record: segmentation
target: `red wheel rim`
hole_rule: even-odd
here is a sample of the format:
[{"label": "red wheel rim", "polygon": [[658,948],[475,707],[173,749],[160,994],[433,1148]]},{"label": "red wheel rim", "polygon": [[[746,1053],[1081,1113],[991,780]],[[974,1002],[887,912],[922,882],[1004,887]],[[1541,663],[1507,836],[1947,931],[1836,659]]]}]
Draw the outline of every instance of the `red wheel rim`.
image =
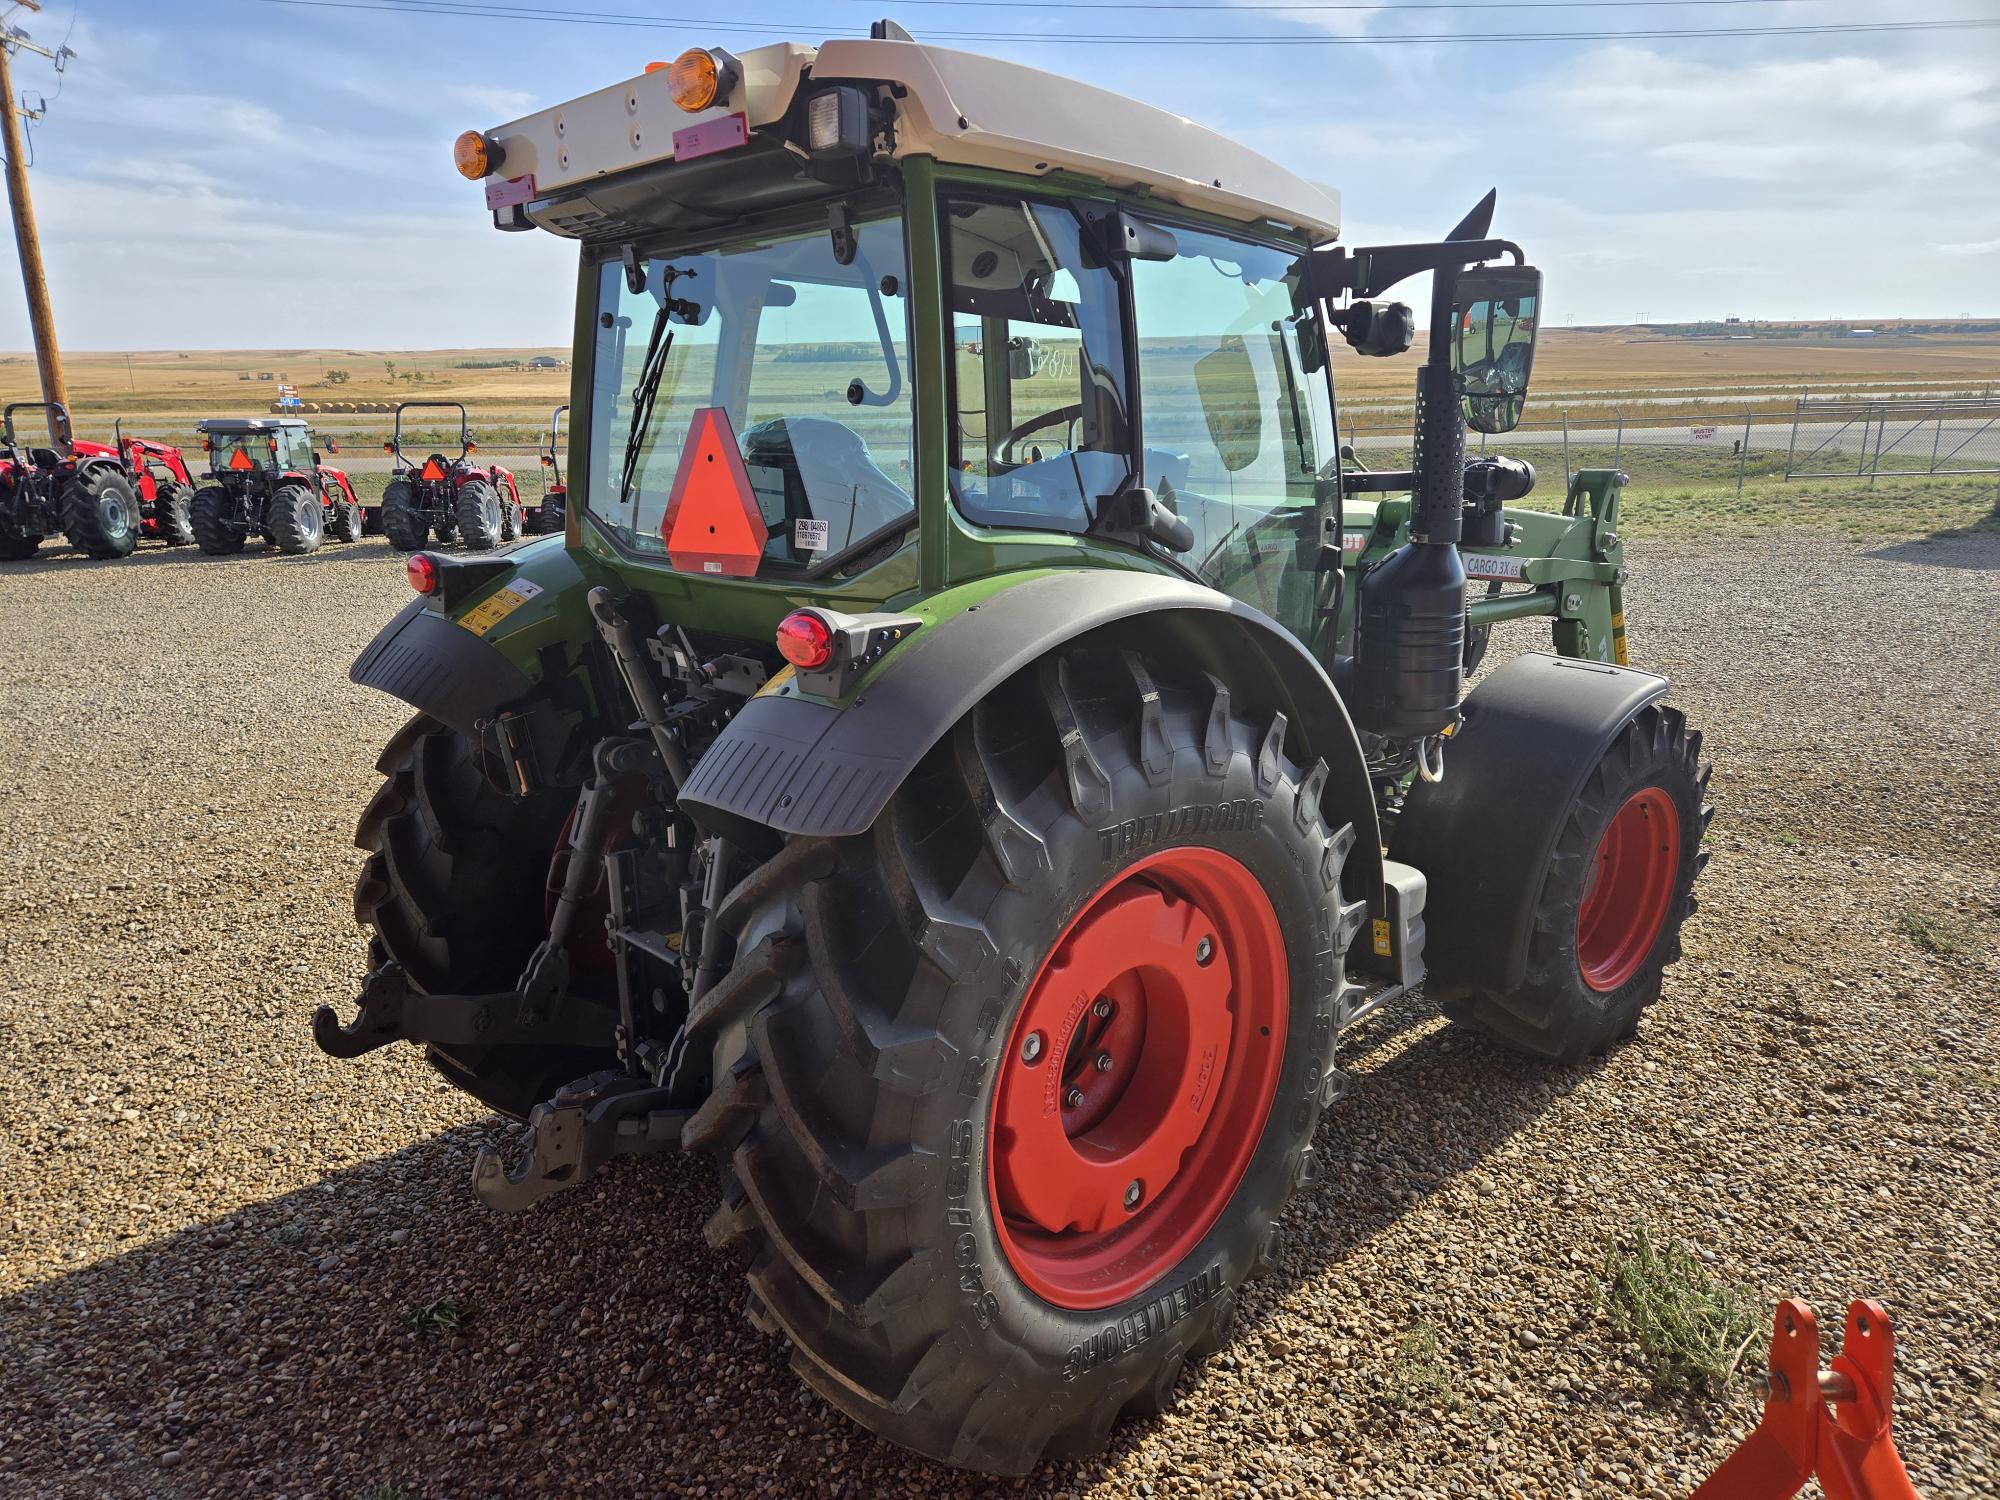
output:
[{"label": "red wheel rim", "polygon": [[1181,1261],[1221,1216],[1249,1165],[1269,1114],[1284,1053],[1290,976],[1279,921],[1260,883],[1240,862],[1211,848],[1185,847],[1160,852],[1128,868],[1095,895],[1061,934],[1031,985],[1001,1057],[990,1117],[988,1183],[1002,1246],[1015,1272],[1038,1295],[1061,1308],[1096,1309],[1133,1297]]},{"label": "red wheel rim", "polygon": [[1601,837],[1578,915],[1576,952],[1581,976],[1593,990],[1610,993],[1629,981],[1648,957],[1666,920],[1678,873],[1680,836],[1678,810],[1663,789],[1649,786],[1633,794],[1617,812]]}]

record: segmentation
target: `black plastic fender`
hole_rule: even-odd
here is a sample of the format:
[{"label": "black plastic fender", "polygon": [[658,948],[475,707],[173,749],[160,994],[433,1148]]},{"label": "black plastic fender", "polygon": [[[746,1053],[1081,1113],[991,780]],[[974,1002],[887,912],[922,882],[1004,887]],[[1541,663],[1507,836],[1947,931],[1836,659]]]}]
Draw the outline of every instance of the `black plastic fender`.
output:
[{"label": "black plastic fender", "polygon": [[1669,690],[1667,678],[1632,668],[1532,653],[1495,669],[1465,700],[1462,726],[1447,744],[1441,783],[1415,782],[1393,832],[1391,856],[1426,875],[1427,986],[1434,995],[1450,993],[1469,983],[1505,992],[1523,979],[1533,918],[1556,837],[1587,776],[1626,725]]},{"label": "black plastic fender", "polygon": [[1317,660],[1281,625],[1242,602],[1191,581],[1151,573],[1090,570],[1045,575],[1010,587],[976,606],[921,629],[887,658],[845,709],[804,697],[765,695],[749,702],[699,760],[679,799],[681,806],[711,831],[734,837],[760,826],[786,834],[831,837],[865,832],[905,778],[947,731],[1000,683],[1052,650],[1093,632],[1103,632],[1107,648],[1127,645],[1205,669],[1229,685],[1242,703],[1285,713],[1289,722],[1288,749],[1307,764],[1317,757],[1329,766],[1321,804],[1334,825],[1354,823],[1356,840],[1348,861],[1350,893],[1380,907],[1381,855],[1373,795],[1359,741],[1342,701]]},{"label": "black plastic fender", "polygon": [[527,676],[498,649],[428,606],[421,596],[408,602],[353,663],[349,675],[354,683],[383,690],[471,738],[478,738],[478,721],[492,717],[497,709],[526,697],[533,686]]}]

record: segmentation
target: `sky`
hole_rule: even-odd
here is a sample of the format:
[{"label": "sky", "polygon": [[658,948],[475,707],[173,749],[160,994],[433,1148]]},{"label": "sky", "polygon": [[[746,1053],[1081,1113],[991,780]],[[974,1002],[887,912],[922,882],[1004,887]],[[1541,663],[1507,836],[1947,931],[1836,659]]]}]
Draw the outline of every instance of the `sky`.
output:
[{"label": "sky", "polygon": [[[80,350],[321,347],[398,349],[567,344],[577,252],[554,236],[501,234],[450,160],[454,136],[604,87],[686,47],[861,34],[885,12],[922,40],[994,53],[1117,90],[1204,122],[1341,191],[1347,244],[1437,238],[1490,186],[1500,189],[1494,233],[1519,241],[1546,273],[1548,326],[1725,317],[1877,319],[2000,315],[2000,29],[1857,34],[1350,45],[1353,38],[1478,33],[1618,32],[2000,18],[1997,0],[1689,0],[1580,6],[1570,1],[1274,10],[1218,0],[1175,11],[1112,0],[1037,5],[1019,0],[768,0],[753,12],[691,0],[588,0],[555,8],[624,25],[467,15],[448,0],[47,0],[7,19],[50,48],[66,38],[77,55],[59,78],[43,58],[16,57],[16,90],[48,110],[31,128],[31,179],[62,346]],[[30,345],[11,265],[0,277],[0,350]],[[529,9],[528,0],[483,0],[478,9]],[[1231,44],[1165,44],[1167,37],[1223,37]]]}]

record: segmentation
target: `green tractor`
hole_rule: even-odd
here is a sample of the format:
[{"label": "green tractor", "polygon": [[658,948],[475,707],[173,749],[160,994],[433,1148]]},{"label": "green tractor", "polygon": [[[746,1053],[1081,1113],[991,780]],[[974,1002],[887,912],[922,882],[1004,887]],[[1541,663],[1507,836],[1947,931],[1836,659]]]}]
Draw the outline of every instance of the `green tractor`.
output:
[{"label": "green tractor", "polygon": [[[1229,1342],[1244,1279],[1281,1263],[1286,1203],[1324,1170],[1314,1127],[1343,1094],[1339,1033],[1415,986],[1528,1059],[1574,1062],[1631,1036],[1678,954],[1708,817],[1699,743],[1657,675],[1625,665],[1618,473],[1585,470],[1548,510],[1524,508],[1530,465],[1466,455],[1466,430],[1507,431],[1526,397],[1541,278],[1489,230],[1491,196],[1443,241],[1345,249],[1333,195],[1183,117],[1011,63],[918,45],[884,22],[871,39],[691,52],[671,66],[458,142],[499,226],[580,242],[566,530],[492,557],[410,556],[415,596],[352,669],[416,711],[382,753],[354,906],[374,945],[353,1021],[321,1009],[315,1039],[342,1058],[409,1040],[456,1086],[530,1127],[510,1158],[482,1153],[473,1187],[494,1208],[524,1210],[622,1155],[700,1151],[721,1169],[709,1243],[742,1258],[755,1328],[786,1338],[798,1374],[868,1430],[939,1460],[1001,1474],[1101,1448],[1118,1419],[1169,1404],[1185,1367]],[[1430,273],[1429,353],[1420,367],[1414,468],[1365,473],[1338,449],[1331,341],[1383,358],[1409,349],[1417,318],[1385,292]],[[1466,693],[1467,631],[1546,617],[1552,649],[1495,665]]]}]

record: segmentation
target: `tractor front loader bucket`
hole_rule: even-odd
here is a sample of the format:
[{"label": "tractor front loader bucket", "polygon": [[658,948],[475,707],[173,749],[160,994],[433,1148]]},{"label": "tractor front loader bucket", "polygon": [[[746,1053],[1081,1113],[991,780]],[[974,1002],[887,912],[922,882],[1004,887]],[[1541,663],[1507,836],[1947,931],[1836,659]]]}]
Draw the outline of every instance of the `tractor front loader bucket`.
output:
[{"label": "tractor front loader bucket", "polygon": [[1786,1500],[1816,1476],[1828,1500],[1919,1500],[1894,1444],[1892,1432],[1893,1331],[1885,1308],[1874,1300],[1856,1300],[1850,1305],[1843,1344],[1828,1371],[1819,1370],[1819,1340],[1815,1314],[1806,1303],[1788,1299],[1778,1305],[1769,1363],[1766,1404],[1759,1426],[1736,1452],[1694,1492],[1690,1500]]}]

